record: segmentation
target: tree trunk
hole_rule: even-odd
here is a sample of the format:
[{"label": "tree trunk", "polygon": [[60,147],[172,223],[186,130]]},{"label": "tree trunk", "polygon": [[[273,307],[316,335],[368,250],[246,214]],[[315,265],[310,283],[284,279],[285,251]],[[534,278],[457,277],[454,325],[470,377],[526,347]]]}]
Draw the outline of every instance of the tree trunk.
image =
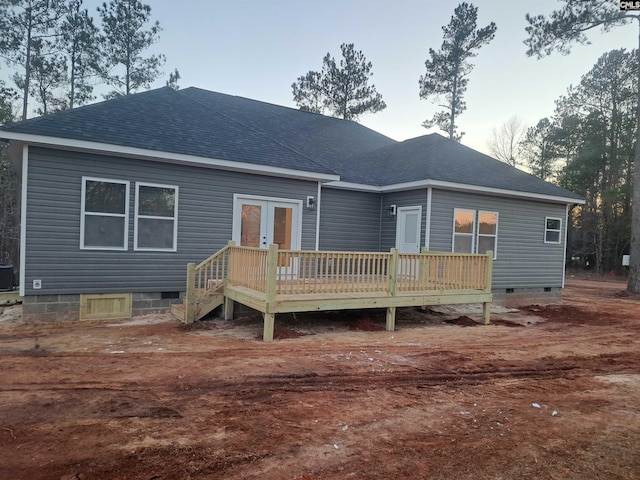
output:
[{"label": "tree trunk", "polygon": [[637,67],[638,98],[636,120],[636,136],[635,153],[633,173],[632,206],[630,254],[630,260],[628,284],[627,290],[632,293],[640,293],[640,20],[637,16],[639,32],[638,33]]},{"label": "tree trunk", "polygon": [[30,81],[31,71],[31,52],[32,20],[31,16],[33,12],[29,11],[26,45],[25,75],[24,81],[23,100],[23,105],[22,120],[26,120],[28,111],[28,101]]},{"label": "tree trunk", "polygon": [[455,77],[454,77],[452,93],[451,111],[450,115],[449,138],[454,141],[455,117],[455,112],[457,100],[457,72]]}]

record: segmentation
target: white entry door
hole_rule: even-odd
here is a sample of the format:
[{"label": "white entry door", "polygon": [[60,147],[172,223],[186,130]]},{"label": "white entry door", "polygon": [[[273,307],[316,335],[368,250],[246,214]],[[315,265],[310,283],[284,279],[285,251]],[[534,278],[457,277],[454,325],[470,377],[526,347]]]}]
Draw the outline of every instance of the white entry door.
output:
[{"label": "white entry door", "polygon": [[[396,247],[400,253],[411,254],[420,253],[421,211],[421,206],[412,206],[410,207],[398,207],[397,214]],[[410,279],[417,280],[419,272],[419,262],[416,260],[412,260],[404,258],[400,260],[399,265],[398,276]]]},{"label": "white entry door", "polygon": [[407,207],[401,207],[397,208],[396,247],[400,253],[420,253],[421,214],[422,210],[422,206],[411,206]]},{"label": "white entry door", "polygon": [[301,213],[302,201],[249,196],[242,196],[236,195],[234,199],[234,213],[232,239],[239,245],[252,247],[265,248],[274,243],[284,250],[300,250],[301,234]]}]

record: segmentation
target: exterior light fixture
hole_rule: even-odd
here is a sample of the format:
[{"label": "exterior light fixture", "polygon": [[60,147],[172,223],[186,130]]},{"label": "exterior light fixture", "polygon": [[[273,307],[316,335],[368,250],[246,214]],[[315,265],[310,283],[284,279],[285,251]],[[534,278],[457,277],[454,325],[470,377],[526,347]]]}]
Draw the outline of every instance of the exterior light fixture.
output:
[{"label": "exterior light fixture", "polygon": [[307,196],[306,203],[306,208],[310,211],[315,211],[316,207],[316,202],[314,197],[312,196]]},{"label": "exterior light fixture", "polygon": [[388,213],[389,217],[397,216],[396,215],[396,213],[397,209],[395,204],[391,204],[388,210]]}]

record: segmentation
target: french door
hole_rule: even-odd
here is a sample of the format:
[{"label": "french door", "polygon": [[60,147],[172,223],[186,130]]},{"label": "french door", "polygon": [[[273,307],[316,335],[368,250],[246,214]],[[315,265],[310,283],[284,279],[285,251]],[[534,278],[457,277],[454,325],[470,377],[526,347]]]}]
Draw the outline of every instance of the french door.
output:
[{"label": "french door", "polygon": [[261,248],[267,248],[270,244],[274,243],[284,250],[299,250],[301,241],[301,221],[302,201],[246,195],[234,195],[234,212],[232,238],[237,245]]}]

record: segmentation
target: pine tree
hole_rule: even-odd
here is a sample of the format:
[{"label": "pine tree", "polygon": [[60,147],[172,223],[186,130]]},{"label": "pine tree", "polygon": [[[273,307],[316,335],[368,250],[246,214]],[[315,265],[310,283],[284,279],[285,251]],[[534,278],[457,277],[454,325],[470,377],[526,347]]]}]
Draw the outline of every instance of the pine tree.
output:
[{"label": "pine tree", "polygon": [[103,3],[102,7],[98,7],[98,11],[101,18],[104,32],[102,39],[102,46],[105,56],[105,64],[102,70],[102,75],[105,81],[116,89],[106,96],[110,98],[134,93],[141,88],[149,88],[151,83],[161,75],[160,68],[165,62],[164,55],[150,55],[144,58],[143,53],[157,41],[161,28],[157,21],[145,30],[145,25],[149,22],[151,14],[151,7],[142,3],[138,0],[110,0],[109,4]]},{"label": "pine tree", "polygon": [[82,105],[94,99],[92,80],[98,75],[100,59],[99,40],[99,31],[86,9],[82,9],[83,0],[69,0],[68,8],[60,27],[60,36],[58,40],[58,47],[67,56],[68,70],[68,83],[67,102],[68,108],[72,109],[76,106]]},{"label": "pine tree", "polygon": [[353,43],[341,45],[342,58],[338,65],[329,52],[324,58],[321,72],[310,71],[305,75],[298,78],[296,83],[292,84],[293,96],[294,100],[300,109],[317,113],[322,113],[326,110],[333,116],[345,119],[356,120],[364,113],[373,113],[383,110],[386,106],[381,94],[377,92],[374,85],[369,85],[369,80],[372,76],[372,63],[367,61],[362,51],[356,51]]},{"label": "pine tree", "polygon": [[[589,40],[585,32],[599,27],[606,32],[617,26],[624,25],[636,19],[640,29],[640,14],[632,11],[620,11],[620,3],[607,0],[564,0],[564,6],[559,10],[555,10],[547,17],[540,15],[534,16],[526,15],[529,26],[525,28],[528,36],[524,43],[528,46],[527,55],[541,58],[556,51],[567,55],[575,43],[588,44]],[[628,290],[633,293],[640,293],[640,207],[640,138],[640,110],[636,113],[632,203],[636,208],[632,208]],[[640,86],[640,61],[637,61],[636,84]],[[640,109],[640,87],[637,88],[636,108]],[[640,35],[639,44],[636,54],[640,60]]]},{"label": "pine tree", "polygon": [[422,99],[432,98],[447,110],[435,113],[431,120],[427,120],[422,124],[426,129],[436,126],[448,133],[450,139],[459,141],[464,133],[458,133],[457,117],[466,110],[466,104],[464,98],[468,83],[468,77],[474,66],[468,61],[477,55],[477,50],[488,43],[494,38],[497,27],[494,22],[481,29],[477,29],[477,8],[470,4],[463,2],[456,7],[450,23],[442,28],[444,35],[444,40],[439,51],[429,49],[430,58],[425,63],[427,73],[419,79],[419,94]]},{"label": "pine tree", "polygon": [[50,46],[58,35],[57,26],[59,20],[65,12],[64,0],[0,0],[0,55],[4,57],[11,66],[17,66],[21,70],[13,77],[19,80],[22,97],[22,120],[26,119],[28,112],[28,101],[31,90],[32,68],[34,64],[34,47],[38,47],[41,55],[49,55],[46,46]]}]

